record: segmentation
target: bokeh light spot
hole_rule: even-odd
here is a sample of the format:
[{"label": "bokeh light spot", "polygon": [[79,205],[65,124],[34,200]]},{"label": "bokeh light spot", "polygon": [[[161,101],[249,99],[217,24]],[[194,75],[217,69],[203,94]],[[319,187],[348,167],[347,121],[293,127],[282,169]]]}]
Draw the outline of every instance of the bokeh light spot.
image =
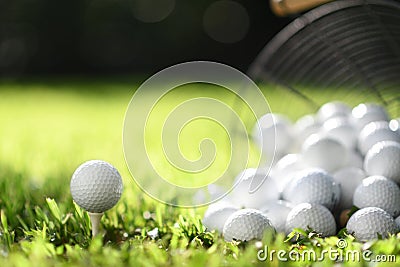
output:
[{"label": "bokeh light spot", "polygon": [[206,11],[204,15],[203,22],[204,29],[207,34],[213,39],[219,42],[224,43],[233,43],[237,42],[241,40],[245,37],[247,33],[249,28],[250,22],[249,16],[247,10],[240,4],[236,2],[228,0],[222,0],[214,3],[209,6]]},{"label": "bokeh light spot", "polygon": [[175,0],[132,0],[132,10],[135,18],[143,22],[148,23],[152,23],[159,22],[167,18],[174,9],[175,5]]}]

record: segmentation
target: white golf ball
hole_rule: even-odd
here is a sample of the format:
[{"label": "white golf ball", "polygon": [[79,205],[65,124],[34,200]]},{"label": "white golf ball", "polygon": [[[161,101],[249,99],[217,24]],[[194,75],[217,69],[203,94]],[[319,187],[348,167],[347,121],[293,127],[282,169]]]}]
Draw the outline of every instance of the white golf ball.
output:
[{"label": "white golf ball", "polygon": [[348,117],[335,117],[326,121],[323,125],[323,129],[325,136],[329,137],[338,141],[344,145],[347,149],[352,150],[356,148],[357,144],[357,137],[358,133],[355,128],[353,124],[349,121]]},{"label": "white golf ball", "polygon": [[348,167],[341,169],[333,174],[333,179],[340,185],[341,189],[341,194],[339,203],[336,210],[342,211],[351,208],[353,205],[353,194],[357,187],[361,184],[363,180],[366,176],[365,172],[362,169],[354,167]]},{"label": "white golf ball", "polygon": [[321,106],[317,113],[317,117],[320,122],[324,122],[329,119],[335,117],[346,117],[350,115],[351,113],[351,108],[346,104],[342,102],[338,101],[333,101],[325,104]]},{"label": "white golf ball", "polygon": [[214,203],[209,205],[209,206],[205,213],[202,221],[209,231],[216,230],[222,233],[224,225],[228,217],[239,209],[235,206],[227,202],[223,201],[221,201]]},{"label": "white golf ball", "polygon": [[363,163],[364,163],[364,159],[362,155],[358,152],[354,150],[348,150],[348,158],[347,162],[343,167],[343,168],[350,167],[354,167],[362,169],[364,168]]},{"label": "white golf ball", "polygon": [[213,200],[218,199],[225,195],[226,193],[226,189],[218,185],[213,184],[209,184],[207,187],[207,190],[209,194]]},{"label": "white golf ball", "polygon": [[400,216],[398,216],[395,220],[396,223],[399,229],[400,229]]},{"label": "white golf ball", "polygon": [[358,141],[358,146],[361,153],[365,155],[372,146],[377,143],[381,141],[393,141],[400,142],[400,136],[398,133],[391,130],[387,121],[375,121],[377,122],[372,122],[368,124],[361,130]]},{"label": "white golf ball", "polygon": [[368,175],[381,175],[393,180],[398,184],[400,184],[400,143],[395,142],[391,141],[382,141],[374,145],[367,153],[364,160],[364,169]]},{"label": "white golf ball", "polygon": [[294,204],[306,203],[313,203],[322,205],[326,207],[331,210],[336,206],[340,198],[340,186],[328,173],[321,169],[308,169],[296,173],[293,179],[283,191],[283,198],[288,201]]},{"label": "white golf ball", "polygon": [[101,213],[112,208],[120,199],[123,189],[123,185],[121,177],[117,169],[108,163],[100,160],[91,160],[80,165],[73,174],[70,184],[70,191],[75,202],[81,207],[91,213]]},{"label": "white golf ball", "polygon": [[381,106],[376,104],[371,103],[367,103],[365,104],[363,103],[353,108],[352,113],[352,117],[356,126],[359,131],[365,126],[369,123],[375,121],[388,121],[389,117],[385,109]]},{"label": "white golf ball", "polygon": [[276,230],[278,232],[284,233],[285,231],[285,227],[287,216],[291,210],[292,210],[293,206],[292,204],[286,201],[282,200],[276,200],[278,201],[271,202],[266,205],[259,210],[270,220],[270,221],[272,225]]},{"label": "white golf ball", "polygon": [[229,242],[234,240],[241,241],[248,241],[254,239],[262,239],[265,231],[275,231],[268,218],[259,211],[254,209],[243,209],[235,212],[228,217],[223,228],[223,235],[225,240]]},{"label": "white golf ball", "polygon": [[400,215],[400,189],[395,182],[382,176],[371,176],[364,179],[354,192],[353,201],[354,205],[359,208],[372,207],[377,207],[381,208],[390,214],[394,217]]},{"label": "white golf ball", "polygon": [[294,142],[293,147],[293,151],[299,151],[301,148],[301,146],[307,138],[311,135],[319,132],[321,128],[321,123],[319,123],[314,115],[309,114],[302,117],[297,120],[293,127]]},{"label": "white golf ball", "polygon": [[344,145],[334,139],[316,134],[313,134],[305,141],[302,147],[303,163],[309,167],[321,168],[329,172],[332,172],[341,168],[347,163],[348,159],[348,152]]},{"label": "white golf ball", "polygon": [[289,213],[287,217],[286,224],[286,233],[289,234],[295,228],[299,228],[305,230],[310,228],[323,236],[330,236],[335,235],[336,231],[336,227],[335,220],[333,216],[329,210],[325,207],[321,205],[308,203],[301,203],[293,208]]},{"label": "white golf ball", "polygon": [[275,182],[278,187],[281,193],[293,177],[293,174],[298,171],[302,170],[306,167],[305,166],[302,161],[301,156],[300,154],[287,154],[278,161],[271,171],[271,177]]},{"label": "white golf ball", "polygon": [[381,208],[373,207],[368,207],[359,210],[352,215],[347,223],[347,226],[346,226],[348,233],[353,234],[358,240],[363,241],[367,241],[375,239],[378,239],[378,236],[382,236],[384,238],[388,237],[388,234],[394,234],[398,231],[398,227],[393,217],[388,213]]},{"label": "white golf ball", "polygon": [[290,120],[283,115],[277,114],[268,113],[260,118],[255,125],[253,129],[253,139],[255,142],[263,152],[268,160],[271,160],[274,155],[279,158],[290,150],[293,139],[292,136],[292,126]]},{"label": "white golf ball", "polygon": [[193,202],[197,205],[201,205],[207,203],[211,203],[218,200],[225,199],[227,191],[226,189],[218,185],[214,184],[209,184],[205,190],[204,188],[197,190],[197,191],[193,196]]},{"label": "white golf ball", "polygon": [[400,136],[400,118],[395,118],[397,119],[392,119],[389,124],[390,129],[395,132],[397,132]]},{"label": "white golf ball", "polygon": [[245,170],[239,174],[236,178],[236,182],[234,187],[228,196],[229,201],[230,201],[235,205],[239,207],[250,208],[255,208],[257,209],[263,206],[270,201],[277,200],[280,196],[278,188],[275,182],[271,178],[268,174],[266,170],[260,169],[255,169],[251,168]]}]

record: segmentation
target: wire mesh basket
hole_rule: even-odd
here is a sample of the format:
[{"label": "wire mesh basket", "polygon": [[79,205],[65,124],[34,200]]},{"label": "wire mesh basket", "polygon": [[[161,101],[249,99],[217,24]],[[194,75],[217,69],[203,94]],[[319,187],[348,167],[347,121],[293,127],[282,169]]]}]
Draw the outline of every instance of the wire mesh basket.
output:
[{"label": "wire mesh basket", "polygon": [[[278,34],[268,43],[250,66],[248,74],[256,81],[270,83],[291,93],[286,95],[295,95],[298,101],[306,103],[314,112],[322,103],[312,90],[325,90],[332,92],[339,88],[346,88],[348,92],[347,98],[361,102],[366,101],[372,101],[384,105],[392,116],[400,117],[400,2],[389,0],[342,0],[327,3],[312,10],[297,18]],[[309,91],[303,88],[314,89]]]}]

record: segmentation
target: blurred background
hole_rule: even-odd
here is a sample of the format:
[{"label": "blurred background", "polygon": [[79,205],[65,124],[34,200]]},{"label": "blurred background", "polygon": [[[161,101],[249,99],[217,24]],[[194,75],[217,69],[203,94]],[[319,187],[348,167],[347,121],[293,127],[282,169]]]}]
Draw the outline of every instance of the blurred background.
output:
[{"label": "blurred background", "polygon": [[267,0],[237,1],[219,0],[190,1],[184,0],[40,0],[15,0],[11,1],[1,0],[0,5],[0,76],[19,77],[27,75],[94,74],[128,74],[135,73],[148,75],[177,63],[193,60],[211,60],[228,64],[245,71],[266,43],[289,22],[291,18],[280,18],[273,14]]}]

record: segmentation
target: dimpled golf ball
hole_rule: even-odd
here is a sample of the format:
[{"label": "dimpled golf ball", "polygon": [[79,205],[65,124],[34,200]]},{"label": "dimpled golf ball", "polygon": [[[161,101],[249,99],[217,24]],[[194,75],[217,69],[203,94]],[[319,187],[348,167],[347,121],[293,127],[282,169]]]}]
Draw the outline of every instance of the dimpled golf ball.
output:
[{"label": "dimpled golf ball", "polygon": [[290,181],[293,176],[293,173],[304,169],[305,167],[303,163],[302,162],[301,155],[299,154],[287,154],[279,160],[276,164],[272,169],[271,173],[271,177],[275,182],[278,187],[278,188],[281,193],[283,190],[287,185]]},{"label": "dimpled golf ball", "polygon": [[229,201],[230,201],[235,205],[242,208],[255,208],[257,209],[263,206],[270,201],[277,200],[280,195],[278,187],[274,181],[268,175],[267,170],[250,168],[245,170],[239,174],[236,178],[235,185],[231,192],[228,196]]},{"label": "dimpled golf ball", "polygon": [[389,124],[390,129],[395,132],[399,134],[400,136],[400,118],[395,118],[397,119],[392,119]]},{"label": "dimpled golf ball", "polygon": [[223,229],[223,227],[228,217],[239,209],[235,206],[227,202],[221,201],[209,205],[209,206],[205,213],[202,221],[209,231],[216,230],[222,233]]},{"label": "dimpled golf ball", "polygon": [[369,123],[375,121],[388,121],[389,117],[385,109],[381,106],[376,104],[370,103],[363,103],[353,108],[352,113],[352,117],[355,124],[358,130],[361,131],[363,127],[367,125]]},{"label": "dimpled golf ball", "polygon": [[354,193],[353,200],[354,205],[359,208],[372,207],[377,207],[381,208],[390,214],[395,217],[400,215],[400,189],[396,183],[385,177],[381,176],[371,176],[364,179],[360,185],[359,184]]},{"label": "dimpled golf ball", "polygon": [[287,216],[291,210],[292,210],[293,206],[292,204],[286,201],[282,200],[276,200],[278,201],[271,202],[266,205],[259,210],[270,220],[270,221],[272,225],[276,230],[278,232],[284,233],[285,231],[285,227]]},{"label": "dimpled golf ball", "polygon": [[237,211],[229,216],[224,225],[223,230],[223,235],[225,240],[229,242],[234,240],[241,241],[248,241],[254,239],[262,239],[265,231],[275,231],[275,230],[266,216],[259,211],[254,209],[243,209]]},{"label": "dimpled golf ball", "polygon": [[329,119],[331,118],[338,117],[346,117],[350,115],[351,113],[351,108],[346,104],[342,102],[338,101],[333,101],[325,104],[321,106],[317,113],[317,117],[320,122],[324,122]]},{"label": "dimpled golf ball", "polygon": [[300,228],[304,230],[310,228],[323,236],[333,236],[336,232],[336,227],[335,220],[333,216],[329,210],[325,207],[321,205],[308,203],[301,203],[293,208],[289,213],[287,217],[286,224],[286,233],[289,234],[295,228]]},{"label": "dimpled golf ball", "polygon": [[400,216],[398,216],[395,220],[396,223],[399,229],[400,229]]},{"label": "dimpled golf ball", "polygon": [[400,184],[400,143],[392,141],[382,141],[374,145],[367,153],[364,160],[364,169],[368,175],[381,175],[393,180],[398,184]]},{"label": "dimpled golf ball", "polygon": [[348,153],[348,160],[344,167],[342,168],[351,167],[355,167],[361,169],[363,169],[363,163],[364,159],[362,155],[358,152],[354,150],[349,150]]},{"label": "dimpled golf ball", "polygon": [[398,232],[398,227],[393,217],[388,213],[381,208],[373,207],[368,207],[359,210],[352,215],[348,221],[346,226],[348,233],[353,234],[358,240],[363,241],[367,241],[371,240],[376,239],[380,236],[384,238],[388,237],[388,234],[394,234]]},{"label": "dimpled golf ball", "polygon": [[343,167],[347,163],[348,159],[348,152],[344,145],[338,141],[332,138],[317,134],[313,134],[305,141],[302,147],[303,163],[309,167],[321,168],[329,172],[335,171]]},{"label": "dimpled golf ball", "polygon": [[329,137],[338,141],[344,145],[347,149],[351,150],[356,148],[357,144],[357,137],[358,133],[355,128],[353,124],[349,121],[348,117],[335,117],[326,121],[323,125],[323,129],[325,136]]},{"label": "dimpled golf ball", "polygon": [[361,153],[365,155],[372,146],[377,143],[381,141],[393,141],[400,142],[400,136],[398,133],[391,130],[387,121],[378,121],[376,122],[372,122],[366,125],[361,131],[358,140],[358,147]]},{"label": "dimpled golf ball", "polygon": [[74,201],[81,207],[87,211],[93,213],[101,213],[112,208],[120,199],[123,189],[123,185],[121,177],[117,169],[108,163],[100,160],[93,160],[84,163],[78,167],[72,176],[70,184],[70,190]]},{"label": "dimpled golf ball", "polygon": [[283,198],[288,201],[294,204],[306,203],[313,203],[322,205],[326,207],[331,210],[336,206],[340,198],[340,186],[328,173],[321,169],[308,169],[296,173],[293,179],[283,191]]},{"label": "dimpled golf ball", "polygon": [[265,154],[268,159],[272,159],[274,154],[279,157],[287,153],[291,146],[293,140],[292,135],[292,126],[290,120],[283,115],[277,114],[268,113],[263,116],[258,120],[253,129],[253,139],[255,142]]},{"label": "dimpled golf ball", "polygon": [[353,198],[354,192],[358,186],[362,183],[363,180],[366,176],[365,172],[361,169],[356,167],[348,167],[341,169],[333,174],[333,179],[340,185],[341,189],[341,193],[340,200],[338,204],[337,209],[340,211],[351,208],[353,205]]},{"label": "dimpled golf ball", "polygon": [[316,116],[309,114],[302,117],[297,120],[293,127],[294,137],[293,151],[300,151],[301,147],[301,146],[307,138],[311,135],[319,132],[321,128],[321,123],[317,121]]}]

